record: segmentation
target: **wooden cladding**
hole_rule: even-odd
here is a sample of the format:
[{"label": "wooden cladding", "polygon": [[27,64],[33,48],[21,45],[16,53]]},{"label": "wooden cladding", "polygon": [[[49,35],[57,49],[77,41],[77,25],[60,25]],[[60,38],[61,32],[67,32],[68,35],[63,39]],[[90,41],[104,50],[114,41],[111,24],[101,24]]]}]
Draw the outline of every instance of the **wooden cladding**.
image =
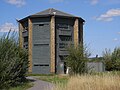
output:
[{"label": "wooden cladding", "polygon": [[83,23],[80,23],[80,29],[79,33],[80,31],[79,41],[80,45],[83,45]]},{"label": "wooden cladding", "polygon": [[[69,20],[60,18],[60,20],[57,16],[55,19],[55,16],[51,16],[51,18],[41,18],[39,19],[37,18],[34,20],[30,18],[29,17],[27,22],[25,19],[25,22],[19,22],[19,32],[20,40],[19,38],[20,47],[26,46],[23,48],[26,48],[27,46],[28,52],[29,67],[28,72],[31,73],[45,73],[49,74],[49,73],[53,74],[57,72],[58,73],[62,70],[58,68],[55,67],[60,67],[55,65],[60,65],[61,62],[63,62],[62,58],[59,59],[59,61],[61,60],[60,64],[57,60],[58,60],[58,56],[66,56],[68,55],[68,51],[65,49],[67,45],[68,47],[69,42],[73,42],[71,43],[75,45],[75,47],[79,45],[79,44],[83,44],[83,22],[80,21],[79,18],[74,19],[74,18]],[[42,62],[46,62],[44,64],[40,63]],[[37,62],[39,64],[33,64]],[[46,68],[44,71],[43,67]],[[57,43],[56,45],[55,47],[55,43]],[[39,21],[39,22],[37,21],[38,19]],[[24,29],[24,33],[23,31]],[[69,21],[71,22],[68,22]]]},{"label": "wooden cladding", "polygon": [[19,22],[19,44],[22,49],[23,47],[23,38],[22,34],[23,30],[23,27],[22,23]]},{"label": "wooden cladding", "polygon": [[78,46],[79,42],[79,20],[77,18],[74,23],[74,45],[77,46]]},{"label": "wooden cladding", "polygon": [[51,22],[50,26],[51,24],[50,29],[50,59],[51,61],[50,62],[51,66],[50,71],[51,73],[55,73],[55,17],[53,16],[52,15],[51,20],[50,24]]},{"label": "wooden cladding", "polygon": [[32,23],[31,19],[28,19],[28,53],[29,57],[28,55],[29,64],[29,68],[28,72],[31,73],[32,71]]}]

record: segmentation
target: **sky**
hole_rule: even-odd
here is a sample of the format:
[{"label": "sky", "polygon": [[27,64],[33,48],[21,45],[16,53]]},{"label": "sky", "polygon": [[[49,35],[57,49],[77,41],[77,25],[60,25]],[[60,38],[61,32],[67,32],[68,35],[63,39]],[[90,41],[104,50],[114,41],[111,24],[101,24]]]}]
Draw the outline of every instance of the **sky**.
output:
[{"label": "sky", "polygon": [[112,50],[116,47],[120,47],[120,0],[0,0],[0,36],[4,33],[11,29],[12,30],[18,31],[18,24],[16,21],[16,19],[21,19],[29,15],[34,14],[38,12],[42,11],[49,8],[52,8],[66,12],[82,18],[85,20],[84,29],[84,42],[87,46],[92,55],[92,56],[99,55],[97,56],[102,56],[102,52],[107,48]]}]

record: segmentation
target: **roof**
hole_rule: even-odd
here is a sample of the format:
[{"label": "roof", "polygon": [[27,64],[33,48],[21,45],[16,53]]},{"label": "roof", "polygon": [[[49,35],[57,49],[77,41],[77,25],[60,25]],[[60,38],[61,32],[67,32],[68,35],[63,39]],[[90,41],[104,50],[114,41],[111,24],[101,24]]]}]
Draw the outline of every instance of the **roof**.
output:
[{"label": "roof", "polygon": [[37,13],[29,16],[20,20],[18,21],[20,21],[29,17],[40,17],[44,16],[42,17],[47,16],[53,16],[53,15],[57,16],[70,17],[74,18],[78,18],[82,20],[84,23],[84,20],[82,18],[75,16],[71,14],[66,13],[52,8],[48,8],[50,9],[47,9],[43,11]]},{"label": "roof", "polygon": [[64,12],[51,8],[48,9],[35,14],[34,14],[30,16],[43,15],[51,15],[64,16],[73,17],[77,17],[75,16]]}]

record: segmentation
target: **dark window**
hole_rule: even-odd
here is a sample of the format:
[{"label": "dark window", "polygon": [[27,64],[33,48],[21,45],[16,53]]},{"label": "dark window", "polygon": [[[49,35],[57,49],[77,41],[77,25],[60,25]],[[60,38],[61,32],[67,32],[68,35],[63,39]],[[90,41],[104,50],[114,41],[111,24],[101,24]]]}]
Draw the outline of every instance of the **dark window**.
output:
[{"label": "dark window", "polygon": [[34,66],[49,66],[49,64],[34,64]]},{"label": "dark window", "polygon": [[28,44],[23,45],[24,48],[27,49],[28,49]]},{"label": "dark window", "polygon": [[70,36],[60,36],[60,40],[63,41],[72,41],[72,37]]},{"label": "dark window", "polygon": [[43,46],[48,45],[50,44],[34,44],[34,46]]},{"label": "dark window", "polygon": [[59,56],[61,61],[64,61],[67,56],[68,55],[62,55],[64,56]]},{"label": "dark window", "polygon": [[39,26],[44,26],[44,24],[39,24]]},{"label": "dark window", "polygon": [[26,44],[26,49],[28,49],[28,44]]},{"label": "dark window", "polygon": [[28,44],[23,45],[24,48],[27,49],[28,49]]},{"label": "dark window", "polygon": [[41,24],[35,24],[33,25],[38,27],[41,26],[39,27],[46,25],[43,23],[39,23]]},{"label": "dark window", "polygon": [[24,42],[28,42],[28,36],[27,36],[25,37],[24,38]]},{"label": "dark window", "polygon": [[26,46],[27,45],[23,45],[24,49]]}]

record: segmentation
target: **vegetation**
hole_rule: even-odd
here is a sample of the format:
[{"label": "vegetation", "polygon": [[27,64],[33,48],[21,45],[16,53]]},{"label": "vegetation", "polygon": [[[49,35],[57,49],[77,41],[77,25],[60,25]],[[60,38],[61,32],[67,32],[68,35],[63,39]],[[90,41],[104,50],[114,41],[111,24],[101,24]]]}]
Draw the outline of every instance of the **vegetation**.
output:
[{"label": "vegetation", "polygon": [[18,41],[16,39],[15,33],[10,33],[10,32],[4,35],[0,38],[0,89],[9,88],[11,86],[15,86],[19,84],[22,84],[25,80],[26,73],[28,68],[28,55],[26,50],[20,48],[18,44]]},{"label": "vegetation", "polygon": [[65,59],[67,67],[70,67],[70,71],[72,71],[69,73],[74,74],[82,74],[87,72],[88,70],[87,66],[86,68],[86,63],[89,59],[87,58],[91,55],[90,54],[86,47],[84,47],[80,45],[79,45],[76,47],[75,47],[71,45],[70,46],[68,49],[69,54]]},{"label": "vegetation", "polygon": [[103,58],[105,65],[107,71],[120,71],[120,46],[119,48],[115,48],[113,52],[109,51],[111,50],[106,49],[103,53]]},{"label": "vegetation", "polygon": [[50,82],[56,84],[60,83],[65,84],[66,84],[69,78],[68,76],[58,75],[51,75],[47,76],[39,76],[39,79],[45,81]]},{"label": "vegetation", "polygon": [[120,76],[114,73],[115,74],[108,73],[104,73],[106,74],[98,75],[81,75],[73,76],[69,79],[67,84],[65,85],[58,84],[52,89],[55,90],[120,90]]},{"label": "vegetation", "polygon": [[10,89],[8,90],[26,90],[34,85],[28,81],[20,85],[14,87],[10,87]]}]

